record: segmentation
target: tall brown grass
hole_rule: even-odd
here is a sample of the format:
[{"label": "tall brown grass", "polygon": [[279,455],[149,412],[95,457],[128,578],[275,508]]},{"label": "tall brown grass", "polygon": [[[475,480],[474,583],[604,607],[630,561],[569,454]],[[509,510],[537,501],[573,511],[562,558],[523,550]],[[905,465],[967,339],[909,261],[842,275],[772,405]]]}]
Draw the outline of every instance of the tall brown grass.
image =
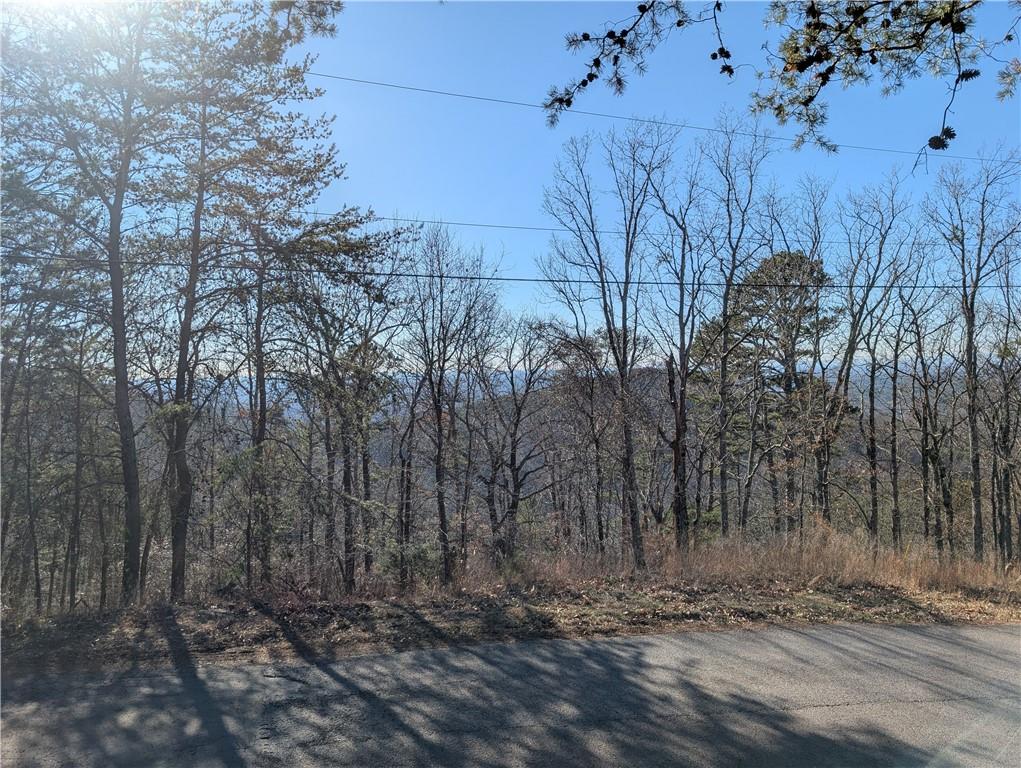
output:
[{"label": "tall brown grass", "polygon": [[272,595],[313,602],[323,598],[339,601],[405,597],[437,598],[459,594],[495,595],[507,589],[546,590],[620,587],[695,586],[746,586],[779,582],[789,586],[879,586],[916,591],[971,592],[1004,592],[1021,601],[1021,571],[1015,563],[1005,567],[990,560],[975,562],[966,551],[938,556],[931,545],[913,540],[901,552],[885,546],[876,549],[866,535],[837,532],[820,523],[800,535],[762,539],[737,536],[700,542],[685,553],[675,549],[671,535],[649,535],[646,540],[647,570],[637,573],[616,549],[601,556],[595,552],[522,550],[514,559],[496,563],[484,548],[471,552],[452,585],[442,586],[432,568],[417,574],[410,588],[401,592],[392,572],[381,568],[360,577],[354,595],[343,595],[337,584],[325,594],[301,572],[280,568]]},{"label": "tall brown grass", "polygon": [[458,580],[459,587],[467,591],[499,589],[502,585],[568,587],[595,581],[637,581],[650,583],[741,584],[781,581],[794,584],[819,583],[840,586],[869,585],[896,587],[912,590],[1005,590],[1021,593],[1021,573],[1015,566],[1006,568],[991,562],[977,563],[965,553],[938,558],[929,546],[910,544],[901,552],[883,546],[876,551],[867,537],[840,533],[819,526],[801,536],[755,540],[732,537],[701,544],[687,552],[678,552],[669,539],[650,537],[647,543],[648,570],[637,574],[627,564],[589,554],[571,553],[521,556],[512,563],[497,565],[483,557],[472,558]]}]

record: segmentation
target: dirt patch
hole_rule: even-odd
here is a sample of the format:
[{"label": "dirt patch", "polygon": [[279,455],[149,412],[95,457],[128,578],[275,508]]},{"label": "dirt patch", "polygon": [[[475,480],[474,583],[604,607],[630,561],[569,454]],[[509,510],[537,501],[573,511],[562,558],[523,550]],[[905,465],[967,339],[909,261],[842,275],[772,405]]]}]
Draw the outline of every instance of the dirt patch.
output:
[{"label": "dirt patch", "polygon": [[[429,598],[380,599],[368,601],[320,602],[296,599],[260,600],[237,597],[208,606],[154,606],[97,616],[68,616],[31,620],[3,627],[3,673],[8,679],[41,672],[88,668],[152,666],[168,662],[181,645],[200,663],[264,662],[299,657],[328,659],[367,653],[468,644],[484,641],[563,637],[583,637],[739,627],[759,624],[880,623],[912,624],[1021,622],[1021,594],[1015,591],[915,592],[889,586],[796,584],[766,581],[741,585],[605,583],[594,582],[567,589],[539,585],[527,588],[508,587],[492,593],[461,592]],[[172,614],[176,633],[166,632]]]}]

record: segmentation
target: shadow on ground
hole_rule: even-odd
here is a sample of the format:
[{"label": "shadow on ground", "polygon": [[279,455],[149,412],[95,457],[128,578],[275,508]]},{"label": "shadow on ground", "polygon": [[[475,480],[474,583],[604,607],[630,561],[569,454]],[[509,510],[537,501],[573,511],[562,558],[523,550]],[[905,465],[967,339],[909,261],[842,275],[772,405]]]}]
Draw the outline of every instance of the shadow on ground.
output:
[{"label": "shadow on ground", "polygon": [[[300,635],[268,607],[260,608],[278,624],[293,653],[276,665],[227,668],[196,667],[171,613],[161,627],[173,652],[173,670],[19,680],[4,690],[4,764],[23,766],[275,765],[588,766],[602,765],[891,766],[928,765],[937,758],[938,745],[896,735],[880,723],[847,716],[821,726],[808,714],[831,704],[801,705],[802,693],[782,687],[800,679],[821,697],[850,695],[866,669],[881,672],[893,700],[917,709],[917,701],[952,699],[977,686],[991,697],[1018,697],[1015,654],[1003,651],[1018,628],[986,629],[981,636],[940,628],[832,628],[824,630],[705,633],[669,638],[624,638],[606,641],[540,641],[356,658],[335,664],[322,659]],[[983,639],[996,632],[1007,633],[995,643]],[[437,641],[443,641],[445,629],[436,626]]]}]

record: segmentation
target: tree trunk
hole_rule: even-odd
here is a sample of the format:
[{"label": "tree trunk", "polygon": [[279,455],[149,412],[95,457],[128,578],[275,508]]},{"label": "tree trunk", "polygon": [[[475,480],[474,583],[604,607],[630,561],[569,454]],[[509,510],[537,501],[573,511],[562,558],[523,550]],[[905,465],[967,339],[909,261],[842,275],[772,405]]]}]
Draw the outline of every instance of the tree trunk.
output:
[{"label": "tree trunk", "polygon": [[197,293],[202,245],[202,229],[206,192],[206,135],[207,131],[206,108],[204,103],[201,112],[199,147],[197,162],[198,176],[190,236],[188,273],[182,294],[184,303],[182,320],[178,337],[174,400],[174,415],[171,433],[171,454],[174,482],[171,494],[171,551],[172,555],[170,600],[176,602],[184,599],[185,592],[187,535],[194,489],[193,478],[187,455],[188,434],[192,423],[190,369],[192,329],[197,301]]},{"label": "tree trunk", "polygon": [[[110,208],[107,242],[108,269],[110,278],[111,304],[110,321],[113,343],[115,413],[119,437],[124,494],[124,550],[121,601],[124,606],[134,602],[139,578],[141,547],[141,500],[134,424],[131,411],[124,281],[121,257],[123,213],[134,147],[128,140],[121,149],[113,199]],[[133,129],[131,116],[135,97],[130,92],[124,108],[125,122],[123,136],[131,136]]]},{"label": "tree trunk", "polygon": [[930,457],[930,440],[927,409],[923,402],[921,415],[920,458],[921,466],[923,529],[924,537],[927,542],[930,537],[930,519],[932,506],[931,502]]},{"label": "tree trunk", "polygon": [[329,410],[327,410],[324,420],[324,447],[326,458],[326,497],[324,545],[326,554],[324,561],[327,572],[323,574],[323,584],[324,596],[327,588],[328,572],[335,560],[336,552],[336,529],[335,496],[337,456],[337,448],[333,439],[332,422]]},{"label": "tree trunk", "polygon": [[1002,519],[1001,528],[1004,541],[1004,557],[1006,562],[1011,562],[1015,556],[1012,534],[1013,500],[1013,493],[1010,467],[1005,462],[1001,469],[1001,487],[1002,499],[1001,503]]},{"label": "tree trunk", "polygon": [[147,579],[148,567],[151,551],[152,540],[153,540],[152,526],[150,524],[150,529],[146,536],[141,556],[139,582],[138,599],[139,604],[144,604]]},{"label": "tree trunk", "polygon": [[315,542],[316,528],[316,519],[320,512],[320,500],[315,492],[314,478],[315,474],[315,443],[314,439],[315,431],[310,423],[308,431],[306,462],[308,469],[308,476],[306,482],[306,491],[305,508],[307,512],[306,530],[303,535],[307,537],[307,563],[308,577],[310,584],[314,584],[316,580],[316,546]]},{"label": "tree trunk", "polygon": [[[33,372],[30,363],[26,365],[25,412],[24,422],[25,428],[25,463],[26,467],[25,486],[25,499],[28,521],[30,554],[34,577],[34,591],[36,614],[42,614],[42,591],[36,518],[37,512],[33,497],[33,489],[32,476],[33,472],[32,455],[32,443],[33,429],[31,417],[32,396],[33,388]],[[8,509],[4,514],[10,514]]]},{"label": "tree trunk", "polygon": [[937,448],[931,455],[934,472],[935,472],[941,493],[942,505],[942,513],[945,517],[946,529],[944,533],[942,521],[938,512],[936,521],[937,529],[937,548],[942,549],[944,534],[948,546],[952,554],[956,552],[956,542],[954,532],[954,515],[952,495],[948,473]]},{"label": "tree trunk", "polygon": [[1000,509],[999,468],[998,458],[994,449],[991,459],[990,466],[989,488],[990,518],[994,548],[994,561],[998,566],[1005,562],[1002,537]]},{"label": "tree trunk", "polygon": [[97,505],[98,525],[101,544],[100,586],[99,609],[101,613],[106,610],[108,602],[108,586],[109,558],[109,545],[106,530],[104,504],[102,499]]},{"label": "tree trunk", "polygon": [[398,450],[400,461],[399,496],[397,518],[398,568],[399,585],[402,592],[409,588],[411,573],[408,552],[411,534],[412,493],[412,461],[414,453],[414,438],[418,397],[425,382],[425,378],[421,379],[409,404],[408,415],[408,424],[401,437]]},{"label": "tree trunk", "polygon": [[794,468],[796,460],[792,438],[789,433],[794,417],[792,410],[795,377],[794,362],[788,359],[784,364],[784,370],[782,386],[784,395],[784,429],[788,434],[784,434],[783,445],[784,475],[784,501],[786,520],[786,526],[788,533],[794,530],[796,519],[800,528],[801,512],[796,517],[795,512],[799,507],[797,500],[797,486],[794,474]]},{"label": "tree trunk", "polygon": [[595,509],[597,528],[598,550],[601,555],[605,554],[606,538],[607,534],[605,522],[604,503],[604,481],[601,457],[601,442],[598,437],[594,437],[594,453],[593,458],[595,477],[595,487],[594,491]]},{"label": "tree trunk", "polygon": [[[725,403],[729,395],[727,388],[727,381],[728,355],[722,355],[720,363],[720,373],[719,392],[720,402],[718,418],[718,463],[720,518],[721,534],[725,537],[729,532],[729,447],[727,443],[727,435],[729,419],[729,404]],[[728,341],[725,333],[724,344]]]},{"label": "tree trunk", "polygon": [[444,440],[443,411],[443,400],[441,395],[433,394],[434,401],[433,405],[436,430],[436,442],[434,458],[434,473],[436,500],[436,506],[438,518],[438,539],[441,552],[441,583],[445,585],[452,583],[453,573],[449,542],[449,529],[447,516],[445,487],[446,481],[446,448]]},{"label": "tree trunk", "polygon": [[346,417],[342,420],[341,441],[342,481],[342,503],[344,541],[343,546],[343,568],[344,590],[346,594],[352,594],[355,589],[355,532],[353,503],[354,495],[354,479],[350,424]]},{"label": "tree trunk", "polygon": [[473,433],[469,430],[468,437],[462,488],[458,505],[460,526],[459,547],[459,559],[462,570],[466,567],[468,556],[468,529],[467,520],[469,503],[471,491],[471,474],[473,470]]},{"label": "tree trunk", "polygon": [[366,426],[362,436],[361,451],[362,505],[363,553],[365,575],[371,573],[374,563],[374,555],[372,543],[372,537],[374,526],[373,512],[371,507],[372,497],[368,430]]},{"label": "tree trunk", "polygon": [[773,450],[769,449],[766,455],[767,467],[773,511],[773,526],[774,534],[778,535],[784,532],[784,519],[781,507],[779,484],[775,463],[774,454]]},{"label": "tree trunk", "polygon": [[902,528],[900,504],[900,490],[898,440],[898,384],[900,345],[899,336],[894,343],[891,378],[890,435],[889,448],[890,452],[891,510],[891,519],[892,535],[894,547],[898,550],[902,550]]},{"label": "tree trunk", "polygon": [[869,535],[875,552],[878,548],[879,542],[879,511],[878,488],[878,457],[876,431],[876,386],[877,364],[874,352],[870,351],[867,418],[866,443],[869,477]]},{"label": "tree trunk", "polygon": [[253,329],[254,336],[253,345],[255,372],[254,394],[255,402],[252,441],[254,452],[253,498],[254,508],[249,526],[252,530],[250,536],[254,540],[260,567],[260,584],[265,588],[272,582],[272,527],[266,479],[267,470],[265,452],[268,421],[268,396],[264,339],[266,312],[265,269],[261,264],[256,273],[256,311]]},{"label": "tree trunk", "polygon": [[668,391],[674,418],[674,433],[670,444],[672,457],[672,511],[674,519],[674,543],[676,548],[682,551],[687,551],[689,547],[689,516],[687,492],[687,389],[686,364],[682,357],[681,371],[677,371],[672,352],[666,359],[668,382]]},{"label": "tree trunk", "polygon": [[410,541],[411,523],[410,525],[411,512],[412,452],[410,448],[410,441],[412,437],[413,429],[409,427],[408,436],[409,444],[405,453],[401,457],[400,497],[398,511],[397,531],[398,541],[398,569],[399,583],[401,591],[406,591],[410,584],[410,569],[407,549]]},{"label": "tree trunk", "polygon": [[624,491],[634,568],[639,571],[644,571],[646,567],[641,525],[634,451],[634,441],[632,425],[626,414],[623,426],[623,449]]},{"label": "tree trunk", "polygon": [[975,336],[975,324],[974,295],[970,302],[966,300],[964,310],[966,329],[965,344],[966,366],[967,415],[970,461],[971,499],[973,530],[974,560],[979,561],[983,560],[983,534],[980,443],[978,419],[978,387],[977,350]]},{"label": "tree trunk", "polygon": [[127,331],[126,327],[123,271],[120,260],[120,210],[116,209],[111,215],[109,254],[109,268],[112,300],[111,305],[111,326],[113,338],[115,412],[119,435],[124,496],[124,552],[121,599],[122,605],[129,605],[135,601],[140,569],[141,543],[141,502],[136,447],[134,438],[135,430],[131,409],[129,389],[130,383],[127,359]]},{"label": "tree trunk", "polygon": [[82,505],[82,486],[84,467],[84,459],[82,447],[82,395],[85,337],[83,333],[79,348],[79,364],[76,381],[74,406],[75,446],[75,459],[73,485],[73,501],[71,527],[68,538],[68,552],[66,572],[69,610],[74,612],[77,602],[80,549]]}]

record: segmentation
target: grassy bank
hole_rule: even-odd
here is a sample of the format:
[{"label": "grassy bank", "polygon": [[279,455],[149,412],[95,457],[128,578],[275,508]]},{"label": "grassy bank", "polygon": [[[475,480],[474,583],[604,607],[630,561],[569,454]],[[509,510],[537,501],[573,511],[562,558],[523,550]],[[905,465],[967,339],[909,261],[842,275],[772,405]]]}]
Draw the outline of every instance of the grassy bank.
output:
[{"label": "grassy bank", "polygon": [[104,614],[30,619],[4,625],[3,650],[4,673],[10,675],[49,669],[160,664],[170,658],[177,644],[201,660],[217,663],[284,660],[298,656],[332,658],[355,654],[513,639],[597,636],[726,628],[772,624],[806,624],[844,622],[893,623],[1021,623],[1021,585],[1015,572],[964,560],[937,560],[919,552],[874,552],[860,540],[832,535],[801,542],[747,543],[735,541],[705,546],[681,558],[667,547],[650,552],[650,571],[639,576],[593,560],[553,557],[502,569],[480,562],[470,565],[454,589],[421,584],[413,593],[395,594],[382,580],[368,586],[366,593],[337,601],[322,601],[298,588],[271,595],[234,594],[199,605],[155,605]]}]

